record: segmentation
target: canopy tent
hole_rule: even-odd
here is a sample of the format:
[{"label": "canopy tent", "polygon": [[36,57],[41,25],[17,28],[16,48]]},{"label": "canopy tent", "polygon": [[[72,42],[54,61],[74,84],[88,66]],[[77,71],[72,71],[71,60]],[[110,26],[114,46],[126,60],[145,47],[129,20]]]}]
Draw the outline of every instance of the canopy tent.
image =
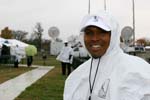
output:
[{"label": "canopy tent", "polygon": [[18,45],[20,47],[27,47],[29,45],[21,41],[14,39],[7,39],[8,41],[11,45],[11,46],[15,46]]},{"label": "canopy tent", "polygon": [[[25,50],[25,48],[29,45],[21,41],[14,39],[5,39],[0,37],[0,45],[5,45],[9,47],[10,47],[10,54],[15,56],[19,55],[23,58],[25,58],[26,55]],[[19,48],[16,52],[16,48],[15,50],[16,46]]]},{"label": "canopy tent", "polygon": [[0,37],[0,43],[4,42],[6,39]]},{"label": "canopy tent", "polygon": [[28,44],[18,40],[14,39],[5,39],[0,37],[0,45],[4,45],[3,44],[7,46],[14,46],[18,45],[20,47],[27,47],[28,45]]},{"label": "canopy tent", "polygon": [[5,39],[0,37],[0,45],[5,45],[9,47],[11,46],[11,42],[8,41],[8,39]]}]

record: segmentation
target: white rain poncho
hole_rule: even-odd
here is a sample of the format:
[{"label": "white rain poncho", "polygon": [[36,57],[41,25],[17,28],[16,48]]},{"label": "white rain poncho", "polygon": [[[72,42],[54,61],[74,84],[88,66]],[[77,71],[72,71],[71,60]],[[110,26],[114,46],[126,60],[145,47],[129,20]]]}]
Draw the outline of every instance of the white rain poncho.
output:
[{"label": "white rain poncho", "polygon": [[[20,62],[23,57],[24,59],[25,53],[20,46],[19,48],[18,45],[14,47],[11,47],[11,51],[12,51],[14,51],[10,53],[15,56],[15,61],[16,61]],[[12,50],[12,49],[13,49],[14,50]]]},{"label": "white rain poncho", "polygon": [[[111,30],[111,38],[109,47],[106,52],[102,57],[101,57],[99,65],[98,62],[99,59],[93,59],[92,66],[92,72],[91,77],[93,81],[97,65],[99,67],[95,82],[93,89],[92,96],[91,94],[92,99],[90,100],[150,100],[150,66],[147,62],[140,58],[123,53],[119,46],[120,42],[120,33],[118,30],[118,25],[114,18],[106,13],[102,12],[98,14],[98,15],[105,20],[106,23],[110,26]],[[64,100],[88,100],[90,94],[89,77],[91,63],[91,59],[90,59],[81,65],[74,71],[70,74],[65,83],[64,94]],[[90,16],[89,14],[82,23],[81,29],[84,25],[86,21]],[[83,33],[81,33],[82,40],[83,42]]]},{"label": "white rain poncho", "polygon": [[72,57],[70,60],[69,58],[72,54],[73,56],[73,49],[69,46],[64,46],[61,51],[59,55],[58,55],[56,59],[62,62],[68,63],[72,63]]}]

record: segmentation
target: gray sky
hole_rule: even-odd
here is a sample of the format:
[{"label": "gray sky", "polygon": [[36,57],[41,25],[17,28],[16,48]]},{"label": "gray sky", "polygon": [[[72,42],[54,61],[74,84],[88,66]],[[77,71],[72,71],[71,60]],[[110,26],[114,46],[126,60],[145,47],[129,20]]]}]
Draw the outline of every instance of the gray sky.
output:
[{"label": "gray sky", "polygon": [[[18,30],[23,30],[27,31],[31,33],[32,32],[34,27],[37,22],[41,22],[42,25],[44,29],[44,37],[46,38],[50,37],[48,35],[48,29],[53,26],[57,26],[59,28],[60,32],[60,38],[65,39],[72,34],[77,35],[79,34],[78,30],[79,30],[80,23],[84,15],[86,15],[88,11],[88,0],[0,0],[0,15],[1,13],[0,20],[1,18],[0,25],[0,30],[7,26],[11,29]],[[149,31],[150,27],[149,23],[150,23],[149,17],[150,19],[150,11],[148,11],[150,8],[150,0],[135,0],[135,26],[136,38],[145,37],[150,37],[150,33]],[[123,28],[125,26],[132,26],[132,0],[106,0],[107,2],[107,11],[111,12],[118,20],[119,24],[120,24],[120,28]],[[104,5],[103,0],[91,0],[91,13],[95,13],[99,11],[104,9]]]}]

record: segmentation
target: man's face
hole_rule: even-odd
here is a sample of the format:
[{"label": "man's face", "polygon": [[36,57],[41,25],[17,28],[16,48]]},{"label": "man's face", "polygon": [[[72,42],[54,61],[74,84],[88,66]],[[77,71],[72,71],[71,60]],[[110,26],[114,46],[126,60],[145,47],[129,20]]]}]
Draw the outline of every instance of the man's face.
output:
[{"label": "man's face", "polygon": [[93,26],[87,26],[89,27],[85,28],[84,33],[85,31],[84,35],[84,39],[85,45],[87,49],[93,58],[98,58],[105,54],[105,53],[107,50],[109,46],[111,34],[111,32],[108,32],[101,29],[97,27]]}]

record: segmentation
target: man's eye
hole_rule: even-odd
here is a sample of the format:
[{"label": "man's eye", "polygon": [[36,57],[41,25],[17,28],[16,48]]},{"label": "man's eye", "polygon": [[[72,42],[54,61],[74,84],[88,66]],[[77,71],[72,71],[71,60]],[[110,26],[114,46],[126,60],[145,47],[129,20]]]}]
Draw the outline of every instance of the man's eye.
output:
[{"label": "man's eye", "polygon": [[84,33],[87,35],[92,35],[94,33],[92,32],[88,31]]}]

